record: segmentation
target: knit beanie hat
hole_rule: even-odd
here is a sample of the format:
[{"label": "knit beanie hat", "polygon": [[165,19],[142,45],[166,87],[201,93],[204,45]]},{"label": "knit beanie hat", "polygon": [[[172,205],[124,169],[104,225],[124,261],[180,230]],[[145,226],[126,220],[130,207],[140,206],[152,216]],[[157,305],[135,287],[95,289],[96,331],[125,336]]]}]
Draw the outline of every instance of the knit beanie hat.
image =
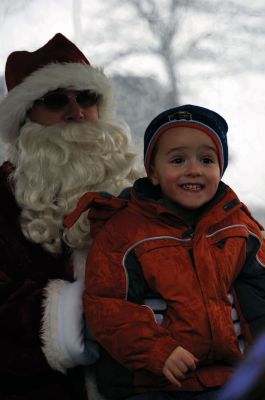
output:
[{"label": "knit beanie hat", "polygon": [[148,177],[150,173],[150,162],[153,150],[157,142],[163,133],[169,129],[176,127],[188,127],[201,130],[211,137],[217,147],[221,176],[222,176],[228,164],[228,151],[227,136],[228,126],[224,118],[217,113],[209,109],[193,105],[185,105],[169,109],[161,113],[153,119],[145,131],[144,140],[144,163]]},{"label": "knit beanie hat", "polygon": [[3,142],[11,144],[14,143],[19,134],[19,128],[24,121],[28,110],[32,107],[34,101],[51,91],[61,88],[76,90],[89,90],[94,91],[101,96],[102,100],[99,105],[99,119],[105,119],[112,116],[113,104],[112,91],[110,81],[104,74],[102,70],[91,66],[89,62],[82,52],[70,41],[60,33],[58,33],[42,47],[37,50],[32,52],[24,51],[17,51],[10,54],[7,60],[5,74],[6,84],[8,92],[0,104],[0,138]]}]

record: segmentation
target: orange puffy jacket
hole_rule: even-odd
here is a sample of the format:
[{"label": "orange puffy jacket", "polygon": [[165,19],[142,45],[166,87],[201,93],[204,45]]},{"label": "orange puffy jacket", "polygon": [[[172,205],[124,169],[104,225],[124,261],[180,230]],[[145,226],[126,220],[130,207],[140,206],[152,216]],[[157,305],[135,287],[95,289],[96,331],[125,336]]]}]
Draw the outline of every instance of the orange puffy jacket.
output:
[{"label": "orange puffy jacket", "polygon": [[[130,194],[130,201],[98,194],[87,194],[81,200],[76,210],[67,222],[71,224],[85,208],[90,207],[89,217],[93,227],[104,226],[98,230],[87,259],[86,287],[84,298],[86,318],[96,338],[116,362],[105,356],[105,367],[98,368],[106,378],[98,377],[103,394],[118,399],[130,394],[150,390],[180,390],[167,382],[162,373],[164,363],[175,348],[180,345],[200,359],[196,371],[188,373],[182,383],[181,390],[203,390],[221,385],[228,379],[235,363],[242,357],[231,317],[231,305],[227,296],[230,291],[235,295],[238,314],[243,315],[241,321],[244,338],[250,340],[249,327],[258,330],[265,328],[265,243],[260,226],[230,188],[221,182],[219,186],[218,194],[203,212],[193,230],[156,200],[147,179],[138,180]],[[143,299],[148,292],[156,293],[166,301],[167,307],[162,324],[157,324],[152,310],[143,304]],[[108,221],[108,214],[113,216]]]}]

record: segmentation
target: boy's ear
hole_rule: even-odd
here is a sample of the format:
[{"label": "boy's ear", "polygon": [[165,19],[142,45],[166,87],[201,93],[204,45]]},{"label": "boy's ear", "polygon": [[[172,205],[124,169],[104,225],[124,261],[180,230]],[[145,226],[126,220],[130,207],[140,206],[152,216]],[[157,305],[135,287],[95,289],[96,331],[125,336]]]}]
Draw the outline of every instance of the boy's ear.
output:
[{"label": "boy's ear", "polygon": [[154,186],[155,186],[159,185],[159,181],[155,170],[154,166],[152,166],[151,165],[150,170],[149,178]]}]

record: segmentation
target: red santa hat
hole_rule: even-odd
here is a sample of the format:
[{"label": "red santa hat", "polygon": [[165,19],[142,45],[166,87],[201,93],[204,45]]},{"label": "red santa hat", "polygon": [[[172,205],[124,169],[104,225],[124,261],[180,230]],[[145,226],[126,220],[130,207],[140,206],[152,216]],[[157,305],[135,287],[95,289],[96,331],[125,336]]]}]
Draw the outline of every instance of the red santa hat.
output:
[{"label": "red santa hat", "polygon": [[48,92],[60,88],[65,88],[77,90],[84,90],[89,89],[101,95],[102,99],[99,105],[99,119],[106,119],[111,118],[113,107],[113,100],[110,80],[105,75],[101,69],[91,66],[89,62],[82,52],[70,41],[60,33],[58,33],[42,47],[33,52],[23,51],[17,51],[10,54],[7,60],[5,75],[7,88],[8,92],[0,104],[0,139],[9,144],[13,143],[19,134],[19,129],[25,119],[27,111],[31,108],[35,100],[41,97]]}]

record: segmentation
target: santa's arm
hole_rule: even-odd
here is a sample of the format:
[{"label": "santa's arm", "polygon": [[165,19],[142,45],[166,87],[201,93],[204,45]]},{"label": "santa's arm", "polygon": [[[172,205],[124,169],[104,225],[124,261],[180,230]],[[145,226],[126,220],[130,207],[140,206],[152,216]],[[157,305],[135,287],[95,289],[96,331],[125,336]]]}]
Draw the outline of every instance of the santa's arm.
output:
[{"label": "santa's arm", "polygon": [[44,310],[41,333],[44,353],[49,364],[54,369],[65,373],[68,368],[72,368],[79,365],[92,365],[99,357],[99,348],[88,328],[84,323],[82,299],[84,284],[82,280],[78,280],[74,282],[69,282],[62,280],[51,280],[45,290]]}]

